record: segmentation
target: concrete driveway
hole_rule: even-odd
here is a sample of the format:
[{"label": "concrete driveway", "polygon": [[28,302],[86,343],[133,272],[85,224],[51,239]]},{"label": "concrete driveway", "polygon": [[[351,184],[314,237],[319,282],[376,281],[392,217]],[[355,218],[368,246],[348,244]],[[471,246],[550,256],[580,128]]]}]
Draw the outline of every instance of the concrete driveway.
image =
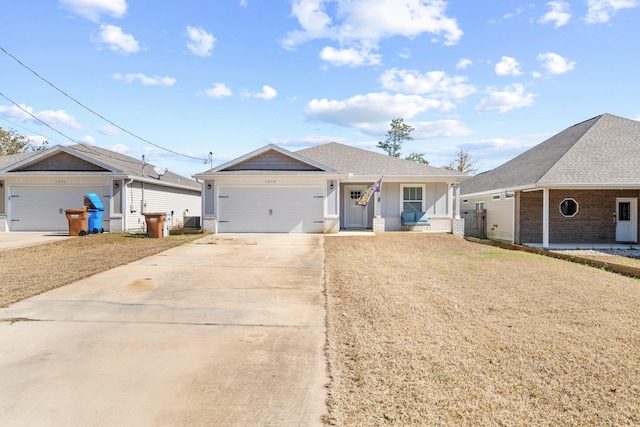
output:
[{"label": "concrete driveway", "polygon": [[260,426],[297,426],[320,425],[325,409],[327,376],[323,349],[325,340],[323,281],[323,235],[214,235],[29,299],[0,310],[0,426]]},{"label": "concrete driveway", "polygon": [[38,245],[62,240],[70,238],[69,233],[47,232],[0,232],[0,251],[13,249]]}]

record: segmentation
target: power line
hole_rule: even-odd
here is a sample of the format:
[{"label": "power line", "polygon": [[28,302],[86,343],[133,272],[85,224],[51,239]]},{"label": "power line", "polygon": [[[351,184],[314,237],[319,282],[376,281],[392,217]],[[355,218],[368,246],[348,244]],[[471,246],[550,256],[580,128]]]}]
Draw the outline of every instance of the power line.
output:
[{"label": "power line", "polygon": [[[158,148],[176,155],[201,161],[207,161],[209,160],[184,154],[161,146],[137,135],[118,125],[85,105],[56,86],[48,80],[29,67],[13,55],[0,46],[0,50],[36,76],[69,99],[73,101],[83,108],[120,130],[133,137]],[[63,134],[62,135],[68,138],[70,138]],[[42,121],[37,119],[43,123]]]},{"label": "power line", "polygon": [[4,93],[0,92],[0,96],[1,96],[8,101],[25,113],[32,117],[34,119],[43,124],[52,130],[73,142],[74,143],[82,146],[91,151],[97,155],[106,157],[115,160],[119,161],[133,164],[137,165],[141,162],[123,159],[114,157],[105,153],[100,152],[95,149],[91,145],[77,141],[67,135],[56,129],[51,126],[30,112],[14,101],[7,97]]},{"label": "power line", "polygon": [[[35,134],[40,135],[41,133],[28,128],[18,124],[1,116],[0,115],[0,119],[1,119],[9,123],[14,126]],[[48,137],[44,137],[47,138],[47,141],[52,141],[61,144],[63,143],[53,138]]]}]

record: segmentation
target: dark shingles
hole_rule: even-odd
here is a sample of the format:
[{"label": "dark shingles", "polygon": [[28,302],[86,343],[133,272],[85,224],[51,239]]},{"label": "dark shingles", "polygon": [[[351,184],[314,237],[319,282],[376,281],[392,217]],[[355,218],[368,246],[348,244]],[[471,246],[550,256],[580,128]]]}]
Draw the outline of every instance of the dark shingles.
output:
[{"label": "dark shingles", "polygon": [[636,172],[640,166],[640,122],[607,114],[603,114],[570,127],[495,169],[473,177],[461,185],[461,194],[470,194],[493,190],[542,185],[629,183],[640,181]]},{"label": "dark shingles", "polygon": [[333,142],[299,151],[295,153],[330,167],[341,173],[368,176],[378,175],[391,176],[433,176],[466,177],[466,175],[453,171],[422,164],[386,155]]}]

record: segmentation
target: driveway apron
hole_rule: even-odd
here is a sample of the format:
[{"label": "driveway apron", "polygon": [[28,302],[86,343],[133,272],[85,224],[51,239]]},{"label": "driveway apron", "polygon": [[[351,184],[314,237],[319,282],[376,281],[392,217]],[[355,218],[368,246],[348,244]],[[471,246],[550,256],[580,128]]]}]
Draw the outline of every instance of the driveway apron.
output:
[{"label": "driveway apron", "polygon": [[323,235],[237,234],[207,236],[194,242],[91,277],[29,299],[0,310],[0,426],[254,426],[295,426],[320,425],[325,406],[327,377],[323,350],[325,339]]}]

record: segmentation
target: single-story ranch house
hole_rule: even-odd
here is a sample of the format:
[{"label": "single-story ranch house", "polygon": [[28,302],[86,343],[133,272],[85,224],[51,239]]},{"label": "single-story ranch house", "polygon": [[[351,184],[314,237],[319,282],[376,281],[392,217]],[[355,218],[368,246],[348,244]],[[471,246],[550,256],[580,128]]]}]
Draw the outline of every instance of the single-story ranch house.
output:
[{"label": "single-story ranch house", "polygon": [[604,114],[570,127],[495,169],[475,176],[461,185],[462,211],[486,210],[487,237],[494,239],[547,248],[556,245],[594,246],[621,243],[638,243],[638,201],[640,190],[640,122],[608,114]]},{"label": "single-story ranch house", "polygon": [[[402,231],[401,212],[408,211],[427,212],[430,225],[418,225],[410,228],[434,232],[453,232],[456,221],[453,214],[454,187],[468,177],[463,174],[337,143],[329,143],[295,152],[273,145],[266,146],[220,166],[193,176],[203,182],[203,227],[209,232],[277,232],[336,233],[341,229],[372,229],[376,231]],[[365,207],[356,204],[363,194],[382,177],[382,187]]]},{"label": "single-story ranch house", "polygon": [[145,221],[143,213],[172,213],[171,226],[181,226],[185,216],[201,217],[201,185],[194,180],[157,168],[140,160],[98,147],[83,144],[68,146],[58,145],[45,150],[5,156],[0,156],[0,232],[15,231],[46,231],[59,232],[68,231],[68,220],[64,210],[82,208],[85,194],[92,192],[100,197],[105,209],[102,224],[105,231],[120,232],[143,229]]}]

